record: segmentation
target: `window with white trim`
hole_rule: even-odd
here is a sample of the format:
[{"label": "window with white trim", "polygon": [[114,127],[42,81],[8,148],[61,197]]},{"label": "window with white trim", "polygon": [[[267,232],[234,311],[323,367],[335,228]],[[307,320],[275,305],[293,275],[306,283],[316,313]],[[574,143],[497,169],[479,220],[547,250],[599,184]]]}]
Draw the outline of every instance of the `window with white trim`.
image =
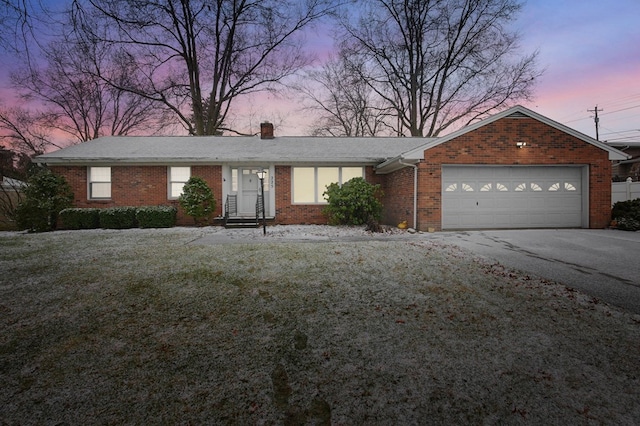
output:
[{"label": "window with white trim", "polygon": [[168,198],[171,199],[177,199],[182,193],[184,185],[189,179],[191,176],[191,167],[169,167],[168,174],[169,177],[168,182],[168,193],[169,191]]},{"label": "window with white trim", "polygon": [[292,196],[294,204],[313,204],[326,203],[326,199],[323,195],[328,185],[335,183],[343,184],[355,177],[364,177],[364,169],[361,167],[293,167],[292,172]]},{"label": "window with white trim", "polygon": [[88,167],[88,189],[89,199],[111,199],[111,167]]}]

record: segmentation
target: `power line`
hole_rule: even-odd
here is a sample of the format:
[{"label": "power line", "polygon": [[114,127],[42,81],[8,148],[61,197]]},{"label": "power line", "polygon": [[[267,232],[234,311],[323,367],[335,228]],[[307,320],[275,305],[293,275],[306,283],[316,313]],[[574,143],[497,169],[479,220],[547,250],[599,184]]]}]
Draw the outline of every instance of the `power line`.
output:
[{"label": "power line", "polygon": [[609,131],[605,133],[602,133],[602,135],[619,134],[635,132],[640,132],[640,129],[632,129],[619,131],[615,131],[608,129]]},{"label": "power line", "polygon": [[[612,114],[618,112],[624,111],[636,108],[640,108],[640,105],[635,105],[633,106],[616,110],[607,112],[607,113],[601,115],[607,115]],[[590,110],[588,111],[593,111],[591,110]],[[596,115],[597,117],[597,114]]]}]

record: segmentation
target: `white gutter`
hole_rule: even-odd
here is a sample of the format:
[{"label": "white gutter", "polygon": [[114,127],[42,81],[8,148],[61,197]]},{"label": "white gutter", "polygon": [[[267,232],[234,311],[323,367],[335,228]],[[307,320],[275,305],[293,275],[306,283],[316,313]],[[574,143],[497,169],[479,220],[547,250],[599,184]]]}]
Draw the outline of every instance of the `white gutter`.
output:
[{"label": "white gutter", "polygon": [[403,158],[401,157],[398,159],[398,163],[405,166],[413,167],[414,171],[414,185],[413,208],[413,229],[417,229],[417,200],[418,196],[417,192],[418,188],[418,164],[412,164],[403,162]]}]

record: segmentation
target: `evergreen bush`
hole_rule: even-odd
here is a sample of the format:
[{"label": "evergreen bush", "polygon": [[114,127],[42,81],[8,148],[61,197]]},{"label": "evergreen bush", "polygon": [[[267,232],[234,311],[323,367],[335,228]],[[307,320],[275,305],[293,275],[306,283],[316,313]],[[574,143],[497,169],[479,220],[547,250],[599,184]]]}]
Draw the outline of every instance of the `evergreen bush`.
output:
[{"label": "evergreen bush", "polygon": [[205,180],[199,177],[193,176],[184,184],[182,195],[179,198],[179,205],[185,210],[186,214],[192,217],[197,225],[203,225],[209,222],[216,209],[216,201],[213,192],[207,184]]},{"label": "evergreen bush", "polygon": [[94,208],[69,208],[61,211],[60,214],[60,220],[63,228],[75,230],[80,229],[95,229],[100,226],[99,215],[100,209]]},{"label": "evergreen bush", "polygon": [[632,231],[636,231],[640,230],[640,198],[632,200],[619,202],[615,203],[612,209],[612,220],[615,222],[617,229]]},{"label": "evergreen bush", "polygon": [[99,209],[100,228],[109,229],[128,229],[137,227],[136,214],[136,207],[112,207],[110,208]]},{"label": "evergreen bush", "polygon": [[364,178],[358,177],[350,180],[342,185],[335,183],[328,185],[324,194],[327,198],[328,204],[323,210],[323,214],[327,216],[330,224],[335,225],[362,225],[372,221],[379,221],[381,217],[383,206],[379,199],[383,194],[380,185],[374,185],[367,182]]},{"label": "evergreen bush", "polygon": [[16,209],[16,223],[19,229],[31,232],[44,232],[56,229],[59,212],[71,206],[73,199],[73,192],[64,177],[52,173],[49,169],[37,167],[31,173],[27,181],[27,185],[24,189],[24,200],[20,202]]},{"label": "evergreen bush", "polygon": [[136,214],[136,219],[140,228],[166,228],[175,226],[177,214],[177,209],[172,206],[147,206],[143,207],[138,207]]}]

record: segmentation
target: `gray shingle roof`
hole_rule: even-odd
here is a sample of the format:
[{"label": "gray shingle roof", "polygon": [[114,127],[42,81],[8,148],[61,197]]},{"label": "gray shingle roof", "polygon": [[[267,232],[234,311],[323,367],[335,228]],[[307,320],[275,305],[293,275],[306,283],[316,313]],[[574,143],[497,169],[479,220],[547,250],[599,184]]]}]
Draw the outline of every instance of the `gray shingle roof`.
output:
[{"label": "gray shingle roof", "polygon": [[278,164],[325,163],[343,163],[377,164],[426,143],[431,139],[419,138],[389,138],[385,137],[355,138],[313,137],[278,137],[274,139],[261,139],[257,137],[156,137],[127,136],[123,137],[103,137],[36,157],[38,163],[57,164],[139,163],[144,164],[189,163],[235,163],[262,162]]},{"label": "gray shingle roof", "polygon": [[609,152],[609,160],[627,160],[629,156],[606,144],[596,140],[521,106],[516,106],[439,138],[400,138],[380,137],[358,138],[332,137],[278,137],[274,139],[261,139],[257,137],[141,137],[104,137],[47,154],[36,157],[37,163],[74,165],[131,163],[142,164],[219,164],[226,163],[259,164],[344,164],[379,165],[378,172],[385,173],[407,165],[404,161],[416,161],[424,158],[424,151],[495,121],[513,114],[531,117]]}]

